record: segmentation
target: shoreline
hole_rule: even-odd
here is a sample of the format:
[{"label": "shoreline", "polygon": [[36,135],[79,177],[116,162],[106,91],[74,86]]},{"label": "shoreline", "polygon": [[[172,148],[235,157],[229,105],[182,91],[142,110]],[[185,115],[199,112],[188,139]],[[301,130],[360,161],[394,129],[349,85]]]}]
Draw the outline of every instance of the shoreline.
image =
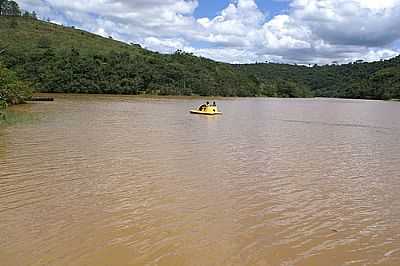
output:
[{"label": "shoreline", "polygon": [[[197,100],[223,100],[246,99],[266,99],[293,100],[297,99],[310,100],[337,100],[370,101],[395,102],[400,102],[400,99],[392,99],[384,100],[380,99],[346,98],[320,97],[309,97],[305,98],[297,97],[279,97],[257,96],[242,97],[222,96],[210,96],[190,95],[192,96],[184,95],[163,95],[141,94],[137,95],[133,94],[106,94],[100,93],[96,94],[86,93],[72,93],[42,92],[33,93],[33,97],[54,98],[54,101],[57,101],[57,98],[62,98],[66,96],[81,97],[88,97],[92,96],[101,97],[117,97],[145,99],[178,99],[191,100],[189,99]],[[24,104],[28,104],[36,101],[31,101],[27,100]],[[59,97],[55,97],[58,95]]]}]

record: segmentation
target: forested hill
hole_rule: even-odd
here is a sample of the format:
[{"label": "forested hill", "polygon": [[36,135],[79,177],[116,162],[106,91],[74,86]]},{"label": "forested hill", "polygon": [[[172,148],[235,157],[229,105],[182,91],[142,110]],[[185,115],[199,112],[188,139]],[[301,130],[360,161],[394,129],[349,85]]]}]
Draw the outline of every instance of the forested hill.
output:
[{"label": "forested hill", "polygon": [[97,93],[132,94],[187,95],[301,97],[323,96],[328,97],[383,99],[400,98],[400,57],[385,61],[370,63],[360,62],[346,65],[318,66],[310,67],[280,64],[267,64],[233,65],[217,62],[180,51],[170,56],[148,51],[135,44],[128,44],[80,30],[38,20],[33,15],[24,15],[0,16],[0,63],[17,74],[18,78],[29,83],[36,91],[51,92]]},{"label": "forested hill", "polygon": [[0,51],[6,49],[0,56],[0,60],[4,65],[18,74],[19,78],[30,83],[37,90],[45,92],[105,93],[132,94],[189,95],[253,96],[260,95],[260,85],[254,77],[238,70],[234,66],[198,57],[179,51],[172,55],[164,55],[148,51],[135,44],[128,44],[72,28],[41,21],[31,17],[15,16],[0,16]]},{"label": "forested hill", "polygon": [[255,75],[260,82],[269,83],[279,82],[281,80],[303,86],[312,92],[314,96],[325,97],[353,98],[368,99],[400,99],[400,56],[388,60],[370,63],[359,61],[350,64],[338,65],[330,65],[309,67],[292,65],[267,63],[263,64],[237,65],[238,69],[251,75]]}]

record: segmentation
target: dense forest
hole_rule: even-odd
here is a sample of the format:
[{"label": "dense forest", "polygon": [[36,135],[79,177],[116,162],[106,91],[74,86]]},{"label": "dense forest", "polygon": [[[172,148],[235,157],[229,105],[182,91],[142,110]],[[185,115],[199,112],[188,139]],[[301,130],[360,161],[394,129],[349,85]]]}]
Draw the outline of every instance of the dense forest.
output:
[{"label": "dense forest", "polygon": [[329,65],[308,67],[282,64],[275,64],[267,63],[263,64],[241,65],[235,66],[240,70],[256,76],[259,81],[267,84],[278,82],[281,80],[295,84],[299,87],[305,86],[314,96],[323,97],[351,98],[368,99],[400,99],[400,57],[396,57],[389,60],[370,63],[359,61],[353,63],[341,65]]},{"label": "dense forest", "polygon": [[[259,96],[282,97],[311,97],[315,96],[330,97],[379,99],[400,98],[400,57],[385,61],[370,63],[359,62],[343,65],[316,66],[312,67],[269,63],[245,65],[233,65],[214,61],[181,51],[168,55],[153,52],[143,49],[137,44],[128,44],[77,29],[39,20],[34,12],[22,12],[15,1],[0,0],[0,55],[1,71],[13,73],[14,79],[19,79],[30,85],[35,91],[48,92],[97,93],[122,94],[191,95],[214,96]],[[0,79],[0,93],[4,94],[5,85]]]}]

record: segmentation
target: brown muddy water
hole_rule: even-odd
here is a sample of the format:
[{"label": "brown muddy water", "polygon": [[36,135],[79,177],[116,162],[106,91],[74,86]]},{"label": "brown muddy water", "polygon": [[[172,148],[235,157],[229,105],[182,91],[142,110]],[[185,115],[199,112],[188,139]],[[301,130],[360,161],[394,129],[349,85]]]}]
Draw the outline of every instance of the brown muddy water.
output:
[{"label": "brown muddy water", "polygon": [[214,117],[192,115],[187,111],[203,102],[198,99],[146,98],[110,96],[55,95],[56,102],[30,104],[11,108],[12,112],[28,113],[36,118],[29,121],[4,125],[0,129],[0,265],[400,265],[400,103],[390,102],[320,99],[222,99],[217,102],[225,115]]}]

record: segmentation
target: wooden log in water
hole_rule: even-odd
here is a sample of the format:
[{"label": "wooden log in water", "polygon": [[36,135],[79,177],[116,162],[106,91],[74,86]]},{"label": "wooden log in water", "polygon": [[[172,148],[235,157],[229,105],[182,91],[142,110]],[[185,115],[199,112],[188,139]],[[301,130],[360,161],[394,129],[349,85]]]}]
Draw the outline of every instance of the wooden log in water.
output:
[{"label": "wooden log in water", "polygon": [[27,100],[28,101],[54,101],[54,98],[50,97],[32,97]]}]

